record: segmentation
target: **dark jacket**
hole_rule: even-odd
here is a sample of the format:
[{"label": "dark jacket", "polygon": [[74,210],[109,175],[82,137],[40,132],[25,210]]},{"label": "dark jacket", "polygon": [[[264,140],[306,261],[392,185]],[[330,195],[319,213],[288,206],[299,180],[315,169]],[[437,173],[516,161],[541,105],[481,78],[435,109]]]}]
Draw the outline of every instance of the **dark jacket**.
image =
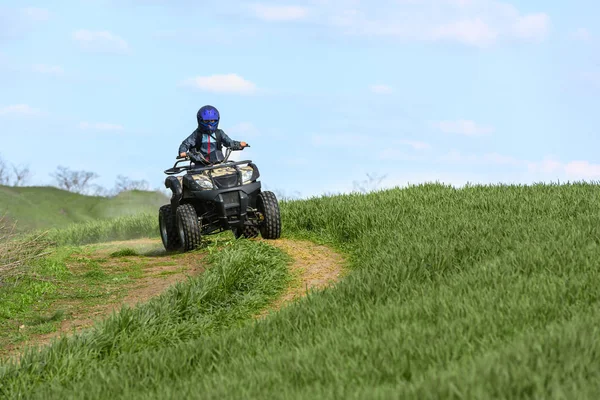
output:
[{"label": "dark jacket", "polygon": [[[233,140],[220,129],[216,130],[219,132],[212,134],[212,135],[198,127],[195,131],[182,142],[179,148],[179,153],[187,152],[191,149],[194,149],[205,157],[208,158],[211,163],[222,161],[223,157],[221,150],[222,145],[224,145],[232,150],[241,150],[242,148],[240,142]],[[216,139],[219,138],[220,142]]]}]

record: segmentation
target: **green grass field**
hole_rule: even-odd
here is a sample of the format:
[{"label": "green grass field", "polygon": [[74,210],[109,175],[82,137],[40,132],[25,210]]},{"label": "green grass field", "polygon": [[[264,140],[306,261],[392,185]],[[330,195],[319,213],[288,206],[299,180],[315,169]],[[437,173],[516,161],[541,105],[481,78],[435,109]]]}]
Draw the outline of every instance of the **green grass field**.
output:
[{"label": "green grass field", "polygon": [[136,191],[124,192],[112,198],[96,196],[86,196],[51,187],[14,187],[0,186],[0,215],[6,214],[11,220],[16,221],[19,230],[43,229],[64,227],[74,223],[85,222],[144,213],[157,214],[158,207],[169,202],[164,194],[157,192]]},{"label": "green grass field", "polygon": [[[72,224],[62,228],[54,228],[43,231],[45,238],[59,245],[79,245],[117,240],[124,240],[145,237],[160,237],[157,212],[151,214],[147,213],[120,217],[102,220],[94,220],[82,223]],[[36,230],[33,235],[40,234]]]},{"label": "green grass field", "polygon": [[[89,333],[61,341],[41,351],[27,353],[19,366],[7,364],[0,367],[0,397],[41,399],[92,398],[162,399],[167,398],[403,398],[426,399],[451,398],[523,398],[600,399],[600,231],[600,186],[580,183],[563,185],[504,186],[476,186],[459,189],[432,184],[368,194],[327,197],[282,203],[283,231],[287,237],[306,238],[338,248],[348,256],[352,270],[336,287],[311,295],[260,322],[239,311],[239,304],[252,304],[253,290],[265,294],[265,279],[282,283],[283,275],[267,279],[269,268],[258,267],[278,257],[256,243],[238,244],[221,254],[220,268],[206,279],[220,279],[214,294],[209,283],[191,280],[139,309],[122,313]],[[213,326],[213,315],[224,317],[230,313],[240,318]]]}]

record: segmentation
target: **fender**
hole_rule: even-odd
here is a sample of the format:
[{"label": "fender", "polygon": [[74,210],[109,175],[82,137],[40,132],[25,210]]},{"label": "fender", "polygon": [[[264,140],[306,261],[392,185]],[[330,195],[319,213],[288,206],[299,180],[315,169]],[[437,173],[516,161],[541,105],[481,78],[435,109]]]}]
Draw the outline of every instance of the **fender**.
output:
[{"label": "fender", "polygon": [[171,190],[173,194],[171,198],[171,206],[173,211],[176,210],[183,196],[182,189],[181,185],[176,176],[170,176],[165,179],[165,187]]}]

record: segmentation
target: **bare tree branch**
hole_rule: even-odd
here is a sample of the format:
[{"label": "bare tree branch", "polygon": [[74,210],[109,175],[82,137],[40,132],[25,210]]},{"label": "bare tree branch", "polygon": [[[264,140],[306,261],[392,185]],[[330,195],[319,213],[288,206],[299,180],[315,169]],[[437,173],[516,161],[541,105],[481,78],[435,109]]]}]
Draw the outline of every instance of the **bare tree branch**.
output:
[{"label": "bare tree branch", "polygon": [[10,176],[8,167],[4,160],[0,157],[0,185],[8,186],[10,183]]},{"label": "bare tree branch", "polygon": [[96,173],[87,171],[73,171],[66,167],[62,166],[58,166],[56,172],[50,175],[55,178],[60,188],[76,193],[85,194],[89,188],[90,181],[99,177]]},{"label": "bare tree branch", "polygon": [[353,181],[354,190],[363,193],[368,193],[372,191],[378,190],[381,186],[381,182],[387,177],[387,175],[379,176],[376,174],[371,174],[367,173],[367,179],[363,181]]},{"label": "bare tree branch", "polygon": [[122,175],[118,175],[117,180],[114,191],[115,195],[125,191],[136,190],[148,190],[149,185],[147,181],[143,180],[132,180],[127,177]]},{"label": "bare tree branch", "polygon": [[90,186],[89,193],[94,196],[109,197],[111,196],[111,192],[107,189],[100,185],[95,184]]},{"label": "bare tree branch", "polygon": [[18,167],[14,165],[12,167],[14,176],[13,185],[14,186],[24,186],[29,180],[31,176],[30,170],[29,167],[22,167],[24,166]]}]

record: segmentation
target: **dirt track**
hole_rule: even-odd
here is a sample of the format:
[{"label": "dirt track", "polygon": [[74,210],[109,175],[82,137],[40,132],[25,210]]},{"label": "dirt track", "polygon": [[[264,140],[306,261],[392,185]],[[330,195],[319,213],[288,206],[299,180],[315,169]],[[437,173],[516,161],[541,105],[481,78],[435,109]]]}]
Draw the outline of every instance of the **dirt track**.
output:
[{"label": "dirt track", "polygon": [[[53,337],[90,327],[97,320],[105,317],[125,304],[131,306],[157,296],[170,286],[191,276],[204,272],[203,255],[199,253],[192,253],[168,255],[163,251],[161,240],[149,239],[133,240],[99,244],[92,253],[86,256],[85,262],[111,259],[103,264],[103,268],[117,269],[135,262],[142,263],[142,276],[124,290],[124,294],[112,296],[108,302],[91,306],[76,301],[64,302],[55,306],[64,309],[70,317],[62,321],[57,331],[51,333],[32,336],[30,340],[8,349],[8,353],[15,354],[26,345],[37,344],[48,344]],[[325,246],[317,245],[311,242],[286,239],[278,239],[267,243],[279,248],[291,256],[294,260],[289,267],[294,279],[284,294],[256,317],[261,318],[302,296],[310,289],[320,289],[339,280],[343,272],[344,260],[342,256]],[[140,255],[136,255],[113,258],[109,257],[112,252],[125,248],[135,249]],[[81,267],[75,259],[68,267],[74,272]]]},{"label": "dirt track", "polygon": [[339,280],[343,272],[343,267],[344,261],[343,257],[326,246],[318,245],[308,241],[299,241],[284,239],[269,241],[268,243],[277,247],[293,257],[294,261],[290,267],[292,273],[296,278],[293,283],[289,286],[286,292],[267,309],[265,309],[258,317],[264,317],[270,312],[276,311],[287,303],[305,295],[307,290],[312,289],[319,289],[332,284]]}]

